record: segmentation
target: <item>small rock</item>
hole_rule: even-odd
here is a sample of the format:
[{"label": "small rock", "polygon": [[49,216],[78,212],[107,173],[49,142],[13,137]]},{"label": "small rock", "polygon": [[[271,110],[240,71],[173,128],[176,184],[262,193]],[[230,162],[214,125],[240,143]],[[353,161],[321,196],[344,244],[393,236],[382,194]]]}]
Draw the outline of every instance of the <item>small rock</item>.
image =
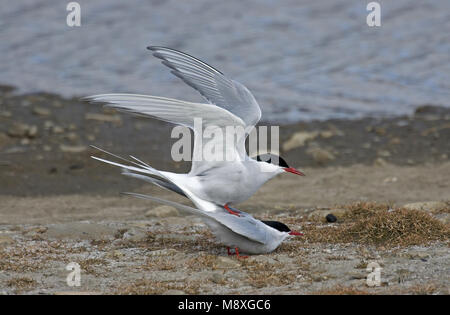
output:
[{"label": "small rock", "polygon": [[29,125],[22,123],[14,123],[12,127],[8,129],[7,134],[11,137],[26,137],[28,133],[28,131],[30,127]]},{"label": "small rock", "polygon": [[337,220],[336,216],[330,213],[331,214],[326,215],[326,221],[332,223],[336,222]]},{"label": "small rock", "polygon": [[164,206],[159,206],[146,212],[145,215],[147,217],[156,217],[160,218],[178,216],[179,214],[179,212],[174,207],[168,206],[162,205]]},{"label": "small rock", "polygon": [[418,202],[406,204],[402,207],[409,210],[415,210],[431,212],[439,211],[450,207],[446,202],[432,201],[429,201],[425,202]]},{"label": "small rock", "polygon": [[27,136],[31,138],[35,138],[37,136],[38,132],[38,127],[34,125],[33,125],[29,127],[27,131]]},{"label": "small rock", "polygon": [[41,116],[47,116],[51,115],[51,111],[49,109],[41,107],[34,107],[32,111],[33,114]]},{"label": "small rock", "polygon": [[120,117],[121,116],[116,115],[106,114],[90,113],[86,113],[85,115],[85,119],[88,120],[93,120],[103,122],[110,122],[120,124],[122,121]]},{"label": "small rock", "polygon": [[334,155],[330,152],[324,149],[320,148],[312,148],[308,150],[307,153],[312,156],[313,159],[317,164],[322,165],[327,163],[335,159]]},{"label": "small rock", "polygon": [[78,139],[78,135],[74,132],[70,132],[66,134],[65,137],[67,139],[70,141],[76,141]]},{"label": "small rock", "polygon": [[60,145],[59,147],[62,152],[67,153],[81,153],[87,150],[88,148],[87,146],[81,145],[76,145],[72,146],[68,145]]},{"label": "small rock", "polygon": [[383,127],[376,127],[374,130],[376,134],[380,135],[381,136],[385,135],[386,133],[386,129]]},{"label": "small rock", "polygon": [[390,157],[391,155],[391,153],[389,151],[385,150],[380,150],[377,152],[378,156],[383,157]]},{"label": "small rock", "polygon": [[374,165],[377,166],[386,166],[388,163],[382,158],[377,158],[376,160],[375,158]]},{"label": "small rock", "polygon": [[51,121],[48,120],[44,122],[44,129],[48,130],[52,128],[55,124]]},{"label": "small rock", "polygon": [[141,229],[133,228],[131,228],[124,233],[122,238],[126,240],[135,241],[144,241],[148,239],[148,235],[146,231]]},{"label": "small rock", "polygon": [[53,134],[60,134],[64,133],[64,128],[60,126],[54,125],[50,128],[50,129]]},{"label": "small rock", "polygon": [[406,257],[413,260],[414,259],[421,259],[419,260],[428,259],[430,256],[430,254],[426,252],[422,251],[410,251],[406,253]]},{"label": "small rock", "polygon": [[226,278],[222,273],[214,272],[209,278],[213,283],[220,284],[225,284],[226,280]]},{"label": "small rock", "polygon": [[348,211],[347,209],[327,209],[325,210],[316,210],[312,212],[308,215],[308,219],[313,220],[319,220],[323,222],[332,222],[327,220],[332,219],[333,216],[337,221],[339,217],[343,217]]},{"label": "small rock", "polygon": [[327,130],[325,131],[321,131],[320,133],[320,137],[324,138],[325,139],[331,138],[331,137],[335,136],[335,133],[333,131]]},{"label": "small rock", "polygon": [[284,143],[282,147],[284,151],[288,151],[305,145],[306,141],[311,140],[316,138],[318,134],[317,132],[297,132],[292,135],[290,139]]}]

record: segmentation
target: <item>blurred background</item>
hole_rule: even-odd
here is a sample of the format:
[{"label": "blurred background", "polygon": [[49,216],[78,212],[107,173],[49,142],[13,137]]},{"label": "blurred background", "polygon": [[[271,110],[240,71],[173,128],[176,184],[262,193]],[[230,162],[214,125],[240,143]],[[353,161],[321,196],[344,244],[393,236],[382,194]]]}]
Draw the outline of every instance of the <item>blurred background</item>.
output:
[{"label": "blurred background", "polygon": [[18,87],[20,92],[50,92],[68,96],[82,96],[100,93],[127,92],[154,94],[199,101],[200,96],[168,72],[144,47],[151,45],[166,46],[184,51],[205,61],[231,77],[245,84],[254,93],[262,108],[264,120],[279,123],[294,122],[302,120],[338,118],[354,118],[366,116],[387,116],[411,113],[418,106],[428,104],[450,106],[450,2],[446,0],[421,1],[413,0],[381,1],[381,27],[369,27],[366,23],[368,1],[352,0],[306,1],[301,0],[283,1],[268,0],[238,1],[112,0],[78,1],[81,7],[81,27],[66,26],[66,6],[69,1],[40,0],[22,0],[2,5],[0,16],[0,83]]}]

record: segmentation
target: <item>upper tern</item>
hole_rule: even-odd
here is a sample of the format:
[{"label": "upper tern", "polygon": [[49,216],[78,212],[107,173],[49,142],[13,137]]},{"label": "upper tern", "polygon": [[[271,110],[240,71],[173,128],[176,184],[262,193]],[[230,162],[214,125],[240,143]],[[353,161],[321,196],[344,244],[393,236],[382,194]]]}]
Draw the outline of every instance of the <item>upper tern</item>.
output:
[{"label": "upper tern", "polygon": [[[186,194],[200,210],[214,212],[218,209],[217,205],[222,206],[230,213],[239,217],[239,213],[230,209],[229,205],[243,202],[253,195],[264,183],[280,173],[288,172],[304,176],[303,172],[288,166],[284,159],[273,154],[258,155],[256,159],[248,157],[245,147],[245,141],[248,134],[261,118],[261,110],[254,97],[244,85],[228,78],[221,72],[201,61],[185,53],[165,47],[151,46],[147,48],[169,68],[173,74],[198,91],[209,103],[197,103],[155,96],[131,94],[104,94],[85,97],[89,101],[106,103],[108,107],[123,111],[153,118],[194,129],[194,146],[191,170],[187,175],[155,170],[147,164],[140,161],[139,166],[125,165],[94,157],[95,159],[127,169],[135,174],[145,174],[159,177],[162,183],[174,184]],[[205,147],[216,148],[206,160],[205,158]],[[219,137],[211,137],[211,133],[219,131],[224,135],[226,139]],[[229,127],[244,131],[230,136]],[[199,128],[195,123],[196,119],[202,121]],[[229,143],[228,137],[233,137]],[[208,135],[204,134],[208,129]]]}]

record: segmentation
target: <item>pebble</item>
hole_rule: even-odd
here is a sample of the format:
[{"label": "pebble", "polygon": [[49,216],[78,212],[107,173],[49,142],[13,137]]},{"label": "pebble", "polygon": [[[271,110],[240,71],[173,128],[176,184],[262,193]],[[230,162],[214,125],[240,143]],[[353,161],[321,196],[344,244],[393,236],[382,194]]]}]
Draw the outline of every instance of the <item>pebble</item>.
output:
[{"label": "pebble", "polygon": [[[330,222],[335,222],[339,219],[337,218],[344,216],[344,214],[348,212],[348,210],[346,209],[328,209],[324,210],[316,210],[312,212],[308,215],[308,219],[313,220],[318,220]],[[333,216],[336,221],[328,221],[333,219]]]},{"label": "pebble", "polygon": [[304,131],[300,132],[297,132],[293,134],[289,140],[284,143],[282,147],[284,151],[288,151],[296,148],[304,146],[307,141],[312,140],[316,138],[318,134],[318,132],[309,132]]},{"label": "pebble", "polygon": [[331,214],[326,215],[326,221],[332,223],[336,222],[337,220],[336,216],[330,213]]},{"label": "pebble", "polygon": [[49,109],[41,107],[34,107],[32,111],[33,114],[41,116],[47,116],[51,115],[51,111]]},{"label": "pebble", "polygon": [[118,124],[122,122],[121,117],[117,115],[106,114],[90,113],[86,113],[85,115],[85,119],[88,120],[93,120],[103,122],[119,123]]},{"label": "pebble", "polygon": [[88,148],[87,146],[81,145],[60,145],[59,148],[62,152],[67,153],[81,153],[87,150]]},{"label": "pebble", "polygon": [[310,148],[307,152],[308,154],[312,156],[313,159],[317,164],[322,165],[334,160],[335,158],[335,156],[330,152],[322,148]]}]

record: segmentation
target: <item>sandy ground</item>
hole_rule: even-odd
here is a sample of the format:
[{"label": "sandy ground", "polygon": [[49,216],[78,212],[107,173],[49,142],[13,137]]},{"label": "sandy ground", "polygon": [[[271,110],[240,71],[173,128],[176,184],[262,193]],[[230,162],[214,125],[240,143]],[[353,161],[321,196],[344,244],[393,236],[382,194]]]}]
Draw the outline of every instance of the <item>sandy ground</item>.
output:
[{"label": "sandy ground", "polygon": [[[26,293],[64,294],[70,292],[137,294],[297,294],[312,293],[377,294],[449,294],[450,252],[448,248],[448,239],[415,246],[380,247],[361,243],[331,243],[292,239],[270,254],[241,259],[227,256],[226,249],[215,242],[214,238],[198,218],[182,216],[172,209],[149,202],[127,197],[80,195],[64,195],[41,197],[25,197],[3,196],[0,208],[0,286],[3,294]],[[270,182],[240,207],[260,218],[269,218],[284,222],[298,222],[289,227],[304,230],[309,224],[325,227],[334,225],[312,220],[310,213],[334,212],[340,221],[339,205],[365,200],[401,205],[415,201],[434,200],[450,200],[449,181],[450,163],[436,166],[409,167],[373,166],[332,167],[317,169],[306,169],[308,176],[304,178],[281,176]],[[65,280],[69,272],[64,267],[72,261],[81,265],[81,287],[69,287]],[[366,277],[369,273],[365,268],[370,261],[381,265],[381,287],[367,287]],[[138,190],[179,201],[184,199],[146,186]],[[448,214],[441,213],[438,217],[448,223]]]}]

